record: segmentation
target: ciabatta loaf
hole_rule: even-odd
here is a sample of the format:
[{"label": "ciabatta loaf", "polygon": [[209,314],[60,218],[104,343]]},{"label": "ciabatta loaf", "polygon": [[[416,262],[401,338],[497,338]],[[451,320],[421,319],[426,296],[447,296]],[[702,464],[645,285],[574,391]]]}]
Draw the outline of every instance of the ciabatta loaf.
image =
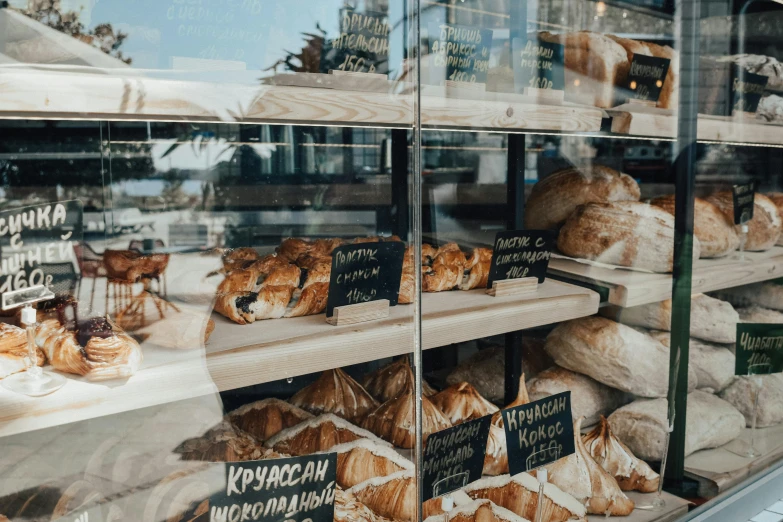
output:
[{"label": "ciabatta loaf", "polygon": [[[757,192],[754,197],[754,203],[753,218],[747,223],[748,229],[745,250],[750,251],[764,251],[773,247],[779,239],[783,222],[776,206],[768,197]],[[721,191],[711,195],[706,199],[721,210],[727,218],[733,221],[734,217],[733,196],[731,191]]]},{"label": "ciabatta loaf", "polygon": [[747,427],[751,427],[754,405],[755,394],[759,392],[756,427],[767,427],[783,423],[783,374],[777,373],[775,374],[737,377],[726,389],[721,392],[720,397],[739,410],[744,416]]},{"label": "ciabatta loaf", "polygon": [[749,323],[760,323],[783,324],[783,313],[778,311],[765,308],[755,305],[743,307],[737,309],[741,321]]},{"label": "ciabatta loaf", "polygon": [[773,310],[783,311],[783,285],[772,282],[760,282],[732,288],[725,289],[710,293],[715,297],[729,302],[736,308],[743,307],[747,307],[755,305]]},{"label": "ciabatta loaf", "polygon": [[[699,450],[721,446],[738,437],[745,426],[745,420],[741,413],[729,403],[712,394],[697,390],[689,394],[687,402],[685,456]],[[668,423],[667,418],[668,401],[664,398],[650,400],[640,399],[619,409],[609,417],[613,432],[637,457],[650,461],[660,461],[663,454],[665,438]]]},{"label": "ciabatta loaf", "polygon": [[[731,349],[733,345],[723,345],[706,342],[691,338],[689,344],[689,364],[693,369],[697,377],[698,389],[712,393],[716,393],[722,390],[731,383],[734,378],[735,357]],[[668,332],[654,331],[649,334],[669,348],[671,334]]]},{"label": "ciabatta loaf", "polygon": [[640,197],[640,187],[630,176],[601,165],[593,165],[580,168],[573,167],[557,171],[545,177],[534,185],[526,204],[525,221],[526,229],[555,229],[562,225],[568,217],[578,206],[589,203],[606,203],[618,201],[638,201]]},{"label": "ciabatta loaf", "polygon": [[[699,240],[701,249],[700,258],[712,258],[725,256],[738,249],[739,243],[739,237],[732,220],[712,203],[704,199],[694,198],[694,234]],[[674,194],[655,198],[650,203],[661,208],[674,216],[675,212]]]},{"label": "ciabatta loaf", "polygon": [[[673,262],[674,230],[674,217],[657,207],[637,202],[618,202],[606,204],[593,203],[578,207],[570,216],[560,231],[557,242],[558,250],[569,256],[583,258],[613,265],[643,269],[655,272],[671,272]],[[695,260],[699,257],[700,249],[698,239],[694,238],[693,255]]]},{"label": "ciabatta loaf", "polygon": [[[642,397],[664,397],[668,394],[669,349],[651,336],[624,325],[602,317],[593,316],[569,321],[560,324],[547,336],[546,349],[558,365],[579,373],[583,373],[608,386]],[[695,373],[689,369],[689,389],[695,389],[697,382]]]},{"label": "ciabatta loaf", "polygon": [[[783,218],[783,193],[779,192],[765,194],[771,200],[778,210],[779,215]],[[777,245],[783,245],[783,234],[780,235],[782,236],[778,238]],[[776,99],[780,97],[775,96]]]},{"label": "ciabatta loaf", "polygon": [[[678,84],[679,62],[679,55],[675,50],[668,46],[660,46],[656,44],[628,39],[611,35],[606,36],[622,46],[626,51],[629,63],[631,63],[635,54],[660,58],[664,58],[670,60],[670,65],[663,83],[657,103],[657,106],[661,108],[673,108],[677,106],[679,85]],[[628,73],[625,76],[617,78],[616,85],[625,86],[628,84]]]}]

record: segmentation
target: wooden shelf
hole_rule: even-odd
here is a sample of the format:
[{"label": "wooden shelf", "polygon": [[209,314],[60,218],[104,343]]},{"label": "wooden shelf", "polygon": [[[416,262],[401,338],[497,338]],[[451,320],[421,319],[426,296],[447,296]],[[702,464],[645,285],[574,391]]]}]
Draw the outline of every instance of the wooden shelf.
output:
[{"label": "wooden shelf", "polygon": [[[178,304],[189,317],[171,315],[154,325],[151,336],[142,344],[145,359],[141,370],[124,382],[92,383],[70,375],[64,389],[45,397],[28,398],[0,389],[0,436],[24,432],[271,381],[413,352],[413,307],[408,305],[393,307],[389,318],[381,321],[340,327],[327,325],[324,315],[259,322],[243,326],[237,325],[216,314],[212,314],[216,326],[205,348],[199,341],[209,309],[209,304],[195,305],[192,301]],[[535,296],[492,298],[481,290],[425,294],[422,301],[424,349],[595,314],[598,308],[598,295],[583,288],[547,279]],[[160,347],[173,344],[197,347],[186,350]],[[200,309],[201,321],[195,320]]]},{"label": "wooden shelf", "polygon": [[[665,502],[664,509],[657,511],[639,509],[639,506],[649,506],[658,495],[655,493],[642,493],[631,491],[624,493],[634,502],[637,507],[629,516],[616,519],[625,522],[673,522],[680,519],[688,510],[689,502],[666,492],[661,493]],[[606,522],[607,517],[603,515],[589,515],[587,518],[588,522]]]},{"label": "wooden shelf", "polygon": [[[548,269],[554,275],[608,289],[608,303],[622,307],[630,307],[664,300],[671,297],[672,285],[671,274],[657,274],[592,266],[569,259],[552,258]],[[723,258],[713,259],[700,259],[694,262],[692,278],[692,289],[694,293],[718,290],[783,277],[783,247],[776,246],[765,252],[746,252],[743,259],[738,259],[738,253]]]}]

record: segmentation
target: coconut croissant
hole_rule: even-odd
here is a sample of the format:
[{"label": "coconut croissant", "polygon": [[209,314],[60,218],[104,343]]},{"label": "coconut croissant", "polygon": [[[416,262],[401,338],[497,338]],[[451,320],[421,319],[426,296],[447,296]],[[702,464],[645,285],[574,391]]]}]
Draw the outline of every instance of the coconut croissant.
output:
[{"label": "coconut croissant", "polygon": [[314,414],[332,413],[352,422],[358,422],[379,405],[371,395],[356,381],[340,368],[324,371],[316,381],[296,393],[290,400],[292,404]]},{"label": "coconut croissant", "polygon": [[[502,417],[502,413],[498,410],[493,416],[490,429],[484,463],[483,473],[487,475],[497,475],[509,473],[509,467],[504,422]],[[530,402],[525,383],[525,373],[520,376],[518,393],[516,399],[506,406],[504,409],[510,408],[526,404]]]}]

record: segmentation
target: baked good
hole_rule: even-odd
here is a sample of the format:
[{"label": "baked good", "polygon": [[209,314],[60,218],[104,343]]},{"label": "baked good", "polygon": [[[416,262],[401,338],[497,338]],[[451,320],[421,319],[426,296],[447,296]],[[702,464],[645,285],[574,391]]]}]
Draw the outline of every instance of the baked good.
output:
[{"label": "baked good", "polygon": [[[415,443],[414,398],[412,382],[405,390],[396,397],[384,403],[365,417],[362,426],[382,438],[401,448],[413,448]],[[440,410],[426,397],[422,397],[422,440],[425,441],[430,434],[452,426],[450,422]]]},{"label": "baked good", "polygon": [[[780,124],[783,120],[783,97],[775,94],[762,95],[757,107],[756,116],[768,123],[775,123]],[[771,194],[766,195],[771,196]]]},{"label": "baked good", "polygon": [[356,499],[353,495],[345,491],[339,486],[335,488],[334,509],[334,522],[392,522],[391,519],[377,515],[364,504]]},{"label": "baked good", "polygon": [[412,265],[409,266],[403,265],[403,269],[401,275],[400,287],[398,295],[398,304],[411,304],[414,300],[416,289],[416,273]]},{"label": "baked good", "polygon": [[589,453],[601,467],[611,475],[617,482],[622,491],[639,491],[645,493],[658,491],[660,476],[652,470],[648,464],[634,455],[629,448],[613,435],[610,424],[602,414],[598,425],[591,431],[583,436],[583,442]]},{"label": "baked good", "polygon": [[317,415],[323,413],[332,413],[349,421],[357,423],[368,413],[378,407],[378,402],[356,381],[341,369],[337,368],[322,372],[318,379],[295,394],[290,400],[291,404]]},{"label": "baked good", "polygon": [[[783,218],[783,193],[779,192],[774,192],[765,194],[778,210],[778,214]],[[783,245],[783,233],[776,243],[778,245]],[[781,100],[783,103],[783,98],[775,97]],[[760,105],[758,113],[761,109],[761,104]],[[781,104],[782,109],[783,111],[783,104]]]},{"label": "baked good", "polygon": [[481,396],[473,386],[466,382],[462,382],[454,385],[452,385],[430,398],[433,404],[442,411],[451,424],[455,425],[464,422],[482,417],[497,412],[499,408]]},{"label": "baked good", "polygon": [[327,450],[336,445],[354,441],[363,438],[367,438],[381,445],[390,446],[390,445],[364,429],[360,428],[333,414],[327,413],[313,418],[281,431],[273,437],[265,442],[266,446],[278,452],[296,456],[305,455]]},{"label": "baked good", "polygon": [[284,316],[294,291],[295,287],[291,286],[267,286],[256,292],[236,292],[217,295],[214,310],[229,319],[239,324],[249,324],[258,320],[280,318]]},{"label": "baked good", "polygon": [[139,282],[144,278],[155,278],[160,276],[165,270],[169,261],[169,254],[143,254],[135,250],[112,250],[106,249],[103,254],[103,260],[110,280],[120,280],[124,282],[131,283]]},{"label": "baked good", "polygon": [[[366,375],[362,381],[365,389],[380,402],[385,402],[394,398],[406,390],[408,386],[414,386],[415,380],[408,356],[404,356],[379,369]],[[422,381],[422,389],[423,395],[429,397],[437,393],[426,381]]]},{"label": "baked good", "polygon": [[[436,515],[445,515],[446,513],[443,508],[443,499],[446,497],[436,497],[426,501],[423,505],[422,516],[423,520]],[[456,490],[449,493],[450,498],[453,502],[454,506],[459,507],[475,502],[474,500],[461,490]]]},{"label": "baked good", "polygon": [[[26,365],[25,360],[28,354],[27,343],[27,333],[25,329],[6,323],[0,323],[0,379],[4,378],[12,374],[21,372],[26,370]],[[37,354],[36,365],[41,366],[45,364],[46,360],[43,352],[40,348],[36,348]]]},{"label": "baked good", "polygon": [[[668,424],[667,416],[668,404],[666,397],[656,399],[640,399],[618,409],[608,419],[614,435],[624,443],[637,457],[649,461],[661,461]],[[729,403],[712,394],[697,390],[690,393],[687,400],[685,450],[686,456],[701,449],[719,447],[738,437],[745,426],[745,420],[741,413]]]},{"label": "baked good", "polygon": [[[509,473],[509,466],[506,440],[503,417],[501,412],[497,411],[493,416],[491,421],[484,462],[483,471],[484,475],[500,475],[505,473]],[[504,407],[504,409],[511,408],[529,403],[530,401],[525,383],[525,375],[521,374],[517,396],[514,401]]]},{"label": "baked good", "polygon": [[475,248],[467,258],[465,268],[466,273],[459,285],[460,290],[469,290],[479,288],[486,288],[488,280],[493,252],[490,248],[480,248]]},{"label": "baked good", "polygon": [[27,349],[27,331],[23,328],[7,323],[0,323],[0,353],[5,352],[14,352]]},{"label": "baked good", "polygon": [[[725,256],[739,248],[739,237],[731,219],[718,209],[713,203],[701,198],[694,198],[694,234],[699,241],[701,249],[700,258],[712,258]],[[653,198],[650,203],[664,210],[674,216],[675,212],[675,203],[674,194]]]},{"label": "baked good", "polygon": [[547,32],[538,32],[539,40],[563,44],[565,48],[565,84],[569,86],[568,95],[576,101],[593,104],[597,107],[608,108],[615,106],[615,85],[619,79],[627,76],[630,65],[625,49],[619,44],[603,34],[585,31],[557,35]]},{"label": "baked good", "polygon": [[[691,302],[691,308],[690,333],[692,337],[718,343],[734,343],[736,339],[736,325],[739,320],[739,316],[730,303],[702,294],[693,294]],[[615,316],[621,322],[629,325],[667,331],[671,331],[672,299],[618,310]]]},{"label": "baked good", "polygon": [[607,386],[586,375],[574,372],[558,366],[553,366],[527,382],[528,392],[532,401],[567,391],[571,391],[571,398],[572,414],[575,419],[583,417],[585,425],[591,425],[598,422],[600,415],[607,415],[626,402],[626,394],[619,390]]},{"label": "baked good", "polygon": [[300,290],[295,290],[292,295],[291,301],[289,301],[284,317],[298,317],[322,313],[326,308],[328,300],[328,296],[329,282],[316,282],[305,286]]},{"label": "baked good", "polygon": [[416,500],[417,496],[416,489],[415,472],[406,470],[382,477],[373,478],[351,487],[347,492],[369,507],[374,512],[384,517],[401,521],[412,521],[416,519]]},{"label": "baked good", "polygon": [[385,445],[380,445],[369,439],[358,439],[351,442],[340,444],[329,448],[325,453],[337,453],[337,484],[341,487],[346,489],[372,478],[390,475],[399,471],[409,471],[414,469],[413,463],[403,457],[393,449]]},{"label": "baked good", "polygon": [[294,262],[302,255],[310,253],[313,247],[313,243],[304,239],[298,238],[287,238],[281,242],[281,243],[276,249],[277,255],[290,262]]},{"label": "baked good", "polygon": [[[588,259],[614,265],[643,269],[655,272],[671,272],[673,264],[674,228],[674,217],[657,207],[637,202],[616,202],[614,203],[592,203],[578,207],[565,222],[558,235],[557,246],[560,251],[569,256]],[[694,238],[693,258],[698,260],[700,249],[698,239]]]},{"label": "baked good", "polygon": [[719,299],[727,301],[736,308],[755,305],[769,309],[783,311],[783,286],[773,282],[760,282],[721,290],[709,294]]},{"label": "baked good", "polygon": [[240,407],[226,415],[226,420],[238,429],[251,435],[261,442],[266,441],[284,429],[289,428],[314,417],[312,414],[284,401],[274,398],[269,398],[253,402]]},{"label": "baked good", "polygon": [[171,473],[158,482],[154,487],[147,498],[141,520],[196,522],[209,522],[209,498],[214,490],[207,480],[187,469]]},{"label": "baked good", "polygon": [[609,203],[617,201],[638,201],[640,197],[640,188],[633,178],[608,167],[600,165],[593,165],[580,168],[571,167],[557,171],[545,177],[533,186],[530,196],[526,202],[525,227],[531,229],[555,229],[560,227],[577,207],[589,203]]},{"label": "baked good", "polygon": [[652,43],[633,40],[612,35],[606,36],[621,45],[626,51],[629,64],[629,68],[623,76],[618,75],[616,79],[616,85],[624,87],[628,84],[628,78],[630,71],[630,65],[635,54],[668,59],[670,64],[657,101],[657,106],[664,109],[676,108],[678,103],[678,89],[679,55],[675,50],[668,46],[662,46]]},{"label": "baked good", "polygon": [[768,77],[766,86],[766,90],[775,91],[783,91],[783,65],[776,58],[764,55],[750,54],[739,54],[720,57],[719,60],[736,64],[749,72]]},{"label": "baked good", "polygon": [[186,440],[176,448],[175,452],[180,454],[181,460],[191,460],[215,462],[235,462],[280,457],[278,453],[266,448],[252,436],[236,428],[227,421],[223,421],[200,437]]},{"label": "baked good", "polygon": [[755,305],[752,305],[747,307],[738,308],[737,311],[742,322],[753,323],[760,323],[783,324],[783,315],[780,311],[772,310]]},{"label": "baked good", "polygon": [[455,288],[462,282],[465,269],[467,264],[467,260],[465,255],[456,243],[448,243],[438,248],[432,259],[430,266],[423,266],[422,271],[422,291],[427,292],[437,292],[450,290]]},{"label": "baked good", "polygon": [[424,520],[427,522],[443,522],[444,520],[458,522],[530,522],[525,519],[506,509],[496,505],[492,501],[485,499],[479,499],[456,507],[448,513],[446,517],[442,515],[434,515]]},{"label": "baked good", "polygon": [[[470,484],[463,489],[467,495],[474,499],[487,499],[499,506],[503,507],[528,520],[535,520],[538,501],[539,482],[528,473],[521,473],[512,477],[507,474],[495,477],[482,478]],[[572,496],[562,490],[552,483],[546,483],[544,487],[544,498],[542,506],[542,520],[550,522],[563,522],[569,520],[576,520],[585,521],[586,511],[585,507]]]},{"label": "baked good", "polygon": [[255,249],[248,247],[241,247],[227,250],[222,256],[222,261],[225,272],[229,272],[247,264],[246,261],[254,261],[260,258],[258,253]]},{"label": "baked good", "polygon": [[50,363],[56,370],[84,376],[88,379],[96,381],[131,377],[138,369],[143,359],[141,348],[134,339],[104,317],[96,317],[68,323],[64,326],[56,319],[48,319],[36,327],[35,340],[38,347],[42,349]]},{"label": "baked good", "polygon": [[[608,386],[642,397],[666,397],[668,392],[669,349],[657,340],[646,334],[624,325],[602,317],[593,316],[560,323],[547,337],[546,350],[559,366],[587,375]],[[695,373],[689,368],[689,389],[694,389],[697,384]]]},{"label": "baked good", "polygon": [[261,283],[261,288],[266,287],[270,287],[287,286],[298,287],[301,279],[301,269],[297,266],[289,263],[288,265],[277,267],[264,276]]},{"label": "baked good", "polygon": [[620,489],[615,479],[596,462],[586,448],[581,436],[581,427],[582,419],[578,418],[574,423],[575,453],[567,456],[545,466],[549,474],[549,481],[568,493],[585,506],[589,514],[595,514],[619,516],[627,516],[634,510],[634,503]]},{"label": "baked good", "polygon": [[766,427],[780,424],[783,420],[783,373],[737,377],[729,386],[720,393],[720,397],[736,408],[744,416],[747,427],[752,427],[752,421],[755,398],[758,392],[758,406],[756,414],[756,427]]},{"label": "baked good", "polygon": [[[698,389],[714,393],[721,391],[732,382],[734,378],[735,358],[734,354],[727,346],[733,347],[733,345],[720,345],[697,340],[690,338],[689,365],[695,372],[698,384]],[[649,332],[652,336],[668,347],[670,346],[670,332]]]},{"label": "baked good", "polygon": [[[748,231],[744,249],[748,251],[763,251],[772,248],[777,242],[781,233],[782,222],[776,206],[768,197],[757,192],[754,197],[754,205],[753,218],[747,223]],[[715,205],[733,223],[734,217],[733,196],[731,191],[722,191],[710,195],[707,200]]]}]

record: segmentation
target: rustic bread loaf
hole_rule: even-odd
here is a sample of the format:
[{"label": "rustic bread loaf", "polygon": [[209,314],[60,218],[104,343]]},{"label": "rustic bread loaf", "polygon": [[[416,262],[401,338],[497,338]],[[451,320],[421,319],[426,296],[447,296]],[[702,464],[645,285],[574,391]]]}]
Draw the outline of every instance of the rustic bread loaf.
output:
[{"label": "rustic bread loaf", "polygon": [[[772,192],[765,195],[771,200],[778,210],[779,215],[783,218],[783,193],[779,192]],[[776,243],[778,245],[783,245],[783,233]]]},{"label": "rustic bread loaf", "polygon": [[783,313],[778,311],[765,308],[755,305],[751,305],[752,306],[738,308],[737,311],[742,322],[753,323],[760,323],[783,324]]},{"label": "rustic bread loaf", "polygon": [[783,374],[777,373],[775,374],[737,377],[731,385],[721,392],[720,397],[743,413],[747,427],[752,427],[752,421],[755,393],[759,392],[756,427],[767,427],[783,422]]},{"label": "rustic bread loaf", "polygon": [[640,197],[640,187],[630,176],[601,165],[593,165],[587,167],[562,169],[547,176],[535,184],[526,203],[525,226],[530,229],[555,229],[562,225],[568,217],[578,206],[588,203],[608,203],[618,201],[638,201]]},{"label": "rustic bread loaf", "polygon": [[[736,250],[739,245],[739,237],[734,227],[732,220],[723,213],[713,204],[701,198],[694,198],[694,234],[699,240],[701,249],[700,258],[710,258],[724,256]],[[650,203],[663,209],[673,216],[675,212],[674,194],[655,198]]]},{"label": "rustic bread loaf", "polygon": [[783,285],[778,284],[771,282],[761,282],[738,287],[725,289],[710,293],[715,297],[729,302],[736,308],[755,305],[769,309],[783,311]]},{"label": "rustic bread loaf", "polygon": [[[560,231],[557,242],[558,250],[569,256],[583,258],[609,264],[649,270],[655,272],[670,272],[673,266],[674,218],[668,213],[658,207],[636,202],[617,202],[601,204],[592,203],[578,207],[570,216]],[[694,237],[693,258],[698,259],[700,252],[700,245],[698,239]]]},{"label": "rustic bread loaf", "polygon": [[558,366],[553,366],[527,382],[529,396],[532,401],[567,391],[571,391],[572,414],[574,419],[584,417],[584,425],[589,426],[597,423],[601,415],[606,415],[612,412],[627,401],[627,394],[603,384],[585,375],[568,370]]},{"label": "rustic bread loaf", "polygon": [[[687,402],[686,423],[685,456],[689,455],[701,449],[718,447],[729,442],[739,436],[745,425],[745,420],[741,413],[729,403],[714,395],[698,390],[689,394]],[[667,417],[668,401],[664,398],[656,399],[640,399],[615,411],[608,419],[616,437],[626,444],[637,457],[650,461],[660,461],[663,454],[665,437],[667,430]]]},{"label": "rustic bread loaf", "polygon": [[[689,355],[689,363],[696,374],[698,383],[698,389],[712,393],[716,393],[722,390],[734,380],[735,356],[730,348],[734,345],[721,345],[701,341],[691,338],[689,344],[690,348]],[[670,347],[670,332],[653,331],[649,334],[666,346]]]},{"label": "rustic bread loaf", "polygon": [[[733,343],[736,339],[736,325],[739,321],[739,316],[730,303],[702,294],[696,294],[692,296],[691,307],[690,333],[692,337],[718,343]],[[668,299],[660,302],[613,310],[607,309],[604,313],[625,324],[659,330],[671,331],[672,300]]]},{"label": "rustic bread loaf", "polygon": [[[559,366],[587,375],[608,386],[642,397],[665,397],[668,391],[669,349],[651,336],[627,326],[602,317],[593,316],[560,323],[547,338],[545,348]],[[695,389],[697,382],[695,373],[689,368],[689,389]]]},{"label": "rustic bread loaf", "polygon": [[[782,224],[781,217],[775,204],[765,195],[756,192],[754,199],[754,205],[753,218],[747,223],[748,229],[745,250],[750,251],[763,251],[772,248],[777,242],[781,233]],[[733,202],[733,196],[731,191],[722,191],[710,195],[706,200],[717,206],[724,215],[733,222],[734,217]]]},{"label": "rustic bread loaf", "polygon": [[[618,43],[625,49],[629,63],[629,68],[635,54],[668,59],[670,62],[669,68],[659,95],[657,106],[663,108],[673,108],[677,106],[678,100],[678,87],[679,55],[675,50],[668,46],[662,46],[652,43],[638,41],[607,34],[607,37]],[[623,86],[627,85],[628,72],[623,76],[617,78],[616,85]]]}]

